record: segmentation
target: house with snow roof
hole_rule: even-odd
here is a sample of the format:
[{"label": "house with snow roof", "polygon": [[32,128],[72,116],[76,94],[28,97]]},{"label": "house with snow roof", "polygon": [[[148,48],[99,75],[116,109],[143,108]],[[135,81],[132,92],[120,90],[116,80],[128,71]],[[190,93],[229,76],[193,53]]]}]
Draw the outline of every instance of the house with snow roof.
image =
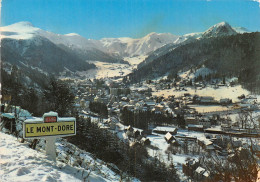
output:
[{"label": "house with snow roof", "polygon": [[157,127],[153,129],[153,132],[160,134],[165,134],[169,133],[173,135],[176,135],[178,130],[177,128],[169,127],[161,126],[157,126]]}]

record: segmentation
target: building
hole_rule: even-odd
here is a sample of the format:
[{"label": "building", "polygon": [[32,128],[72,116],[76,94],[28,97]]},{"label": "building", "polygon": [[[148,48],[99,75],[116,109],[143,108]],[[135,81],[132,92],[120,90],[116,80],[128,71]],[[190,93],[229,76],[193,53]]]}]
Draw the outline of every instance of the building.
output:
[{"label": "building", "polygon": [[211,123],[209,118],[203,118],[199,120],[199,125],[201,125],[205,128],[207,128],[211,127]]},{"label": "building", "polygon": [[165,136],[166,137],[164,137],[167,143],[172,143],[175,139],[172,134],[168,132]]},{"label": "building", "polygon": [[187,160],[185,164],[182,165],[183,172],[186,176],[190,176],[192,177],[194,173],[194,172],[197,168],[199,165],[198,159],[190,159],[188,160]]},{"label": "building", "polygon": [[158,126],[157,127],[153,129],[153,132],[160,134],[165,134],[169,133],[173,135],[176,135],[178,130],[177,128],[170,127]]},{"label": "building", "polygon": [[210,172],[203,168],[199,166],[200,167],[197,167],[195,171],[194,178],[199,181],[205,181],[209,178]]},{"label": "building", "polygon": [[232,99],[224,98],[226,99],[220,99],[219,103],[222,105],[228,105],[232,103]]},{"label": "building", "polygon": [[186,116],[185,121],[188,126],[190,124],[194,125],[198,125],[199,123],[197,118],[193,117],[187,117]]},{"label": "building", "polygon": [[144,138],[141,139],[141,143],[145,146],[147,146],[151,144],[151,140],[150,142],[149,138],[142,137]]},{"label": "building", "polygon": [[214,97],[207,96],[203,96],[199,98],[201,99],[198,101],[202,104],[216,104],[217,102],[215,99],[214,101]]},{"label": "building", "polygon": [[189,124],[188,126],[188,130],[191,131],[205,131],[203,129],[203,125],[197,125]]}]

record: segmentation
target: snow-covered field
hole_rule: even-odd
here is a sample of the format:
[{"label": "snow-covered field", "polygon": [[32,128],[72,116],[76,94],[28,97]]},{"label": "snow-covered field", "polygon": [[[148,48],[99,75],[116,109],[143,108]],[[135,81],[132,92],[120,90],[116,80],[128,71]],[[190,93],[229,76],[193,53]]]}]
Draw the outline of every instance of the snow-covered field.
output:
[{"label": "snow-covered field", "polygon": [[139,64],[147,58],[149,56],[145,55],[146,56],[140,55],[142,56],[130,57],[125,57],[124,60],[130,63],[133,67],[133,68],[137,68],[138,63]]},{"label": "snow-covered field", "polygon": [[84,76],[89,79],[93,79],[96,78],[96,79],[109,77],[122,76],[126,75],[130,73],[131,73],[132,69],[130,65],[117,63],[110,63],[98,61],[89,61],[89,63],[91,63],[95,64],[97,68],[82,72],[77,72],[80,76]]},{"label": "snow-covered field", "polygon": [[188,106],[197,110],[195,111],[198,111],[200,113],[220,111],[228,111],[233,109],[234,108],[230,107],[215,105],[190,105]]},{"label": "snow-covered field", "polygon": [[193,95],[198,94],[196,95],[203,96],[211,96],[215,98],[215,100],[219,100],[223,98],[227,98],[232,99],[233,102],[239,101],[237,97],[243,94],[246,95],[250,94],[249,90],[243,89],[241,85],[236,85],[238,86],[230,87],[225,86],[217,88],[208,87],[200,89],[196,89],[188,87],[185,89],[188,91],[181,90],[181,91],[173,89],[175,88],[169,89],[161,90],[153,92],[153,95],[159,96],[161,95],[165,97],[167,97],[170,95],[175,95],[176,97],[184,95],[184,93],[189,93]]},{"label": "snow-covered field", "polygon": [[77,72],[77,74],[81,76],[85,76],[88,79],[92,79],[97,78],[95,79],[110,77],[124,76],[130,73],[136,68],[138,64],[144,60],[147,56],[137,56],[135,57],[125,57],[124,60],[130,63],[128,64],[114,63],[110,63],[98,61],[89,61],[87,62],[95,64],[97,68],[86,71],[81,72]]}]

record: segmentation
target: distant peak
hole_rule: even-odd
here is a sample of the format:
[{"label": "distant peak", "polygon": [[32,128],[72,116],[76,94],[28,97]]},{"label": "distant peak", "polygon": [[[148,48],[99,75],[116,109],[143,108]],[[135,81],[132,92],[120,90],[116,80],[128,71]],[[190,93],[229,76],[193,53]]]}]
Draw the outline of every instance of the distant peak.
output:
[{"label": "distant peak", "polygon": [[12,25],[17,25],[30,27],[34,27],[32,23],[27,21],[21,21],[23,22],[19,22]]},{"label": "distant peak", "polygon": [[237,33],[227,22],[221,22],[217,24],[216,24],[211,27],[206,31],[204,32],[202,36],[205,37],[211,37],[222,36],[233,35]]},{"label": "distant peak", "polygon": [[219,23],[218,23],[212,26],[211,29],[216,28],[224,27],[228,27],[232,28],[229,23],[228,23],[224,21]]},{"label": "distant peak", "polygon": [[68,36],[81,36],[79,34],[75,33],[71,33],[67,34],[64,35]]},{"label": "distant peak", "polygon": [[157,35],[157,33],[156,32],[152,32],[147,35]]},{"label": "distant peak", "polygon": [[228,25],[230,24],[224,21],[222,22],[221,22],[215,25],[224,26]]}]

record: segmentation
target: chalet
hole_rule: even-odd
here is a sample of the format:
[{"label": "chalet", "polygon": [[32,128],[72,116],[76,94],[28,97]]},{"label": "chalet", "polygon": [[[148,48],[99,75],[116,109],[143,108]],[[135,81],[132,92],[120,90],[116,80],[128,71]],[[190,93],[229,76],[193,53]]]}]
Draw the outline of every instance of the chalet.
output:
[{"label": "chalet", "polygon": [[196,142],[197,141],[197,137],[186,136],[176,135],[175,138],[178,139],[191,141],[195,141]]},{"label": "chalet", "polygon": [[141,134],[139,130],[134,130],[133,133],[134,138],[139,138],[137,137],[141,136]]},{"label": "chalet", "polygon": [[94,97],[94,102],[101,102],[101,99],[97,94],[95,98]]},{"label": "chalet", "polygon": [[191,131],[203,131],[203,125],[197,125],[189,124],[188,126],[188,130]]},{"label": "chalet", "polygon": [[195,125],[199,124],[198,119],[194,117],[187,117],[185,118],[185,122],[188,126],[190,124]]},{"label": "chalet", "polygon": [[150,142],[149,138],[142,137],[144,138],[141,139],[141,143],[145,146],[147,146],[151,144],[151,140]]},{"label": "chalet", "polygon": [[83,99],[81,99],[80,102],[80,106],[81,108],[85,108],[86,106],[86,101]]},{"label": "chalet", "polygon": [[133,132],[134,130],[132,126],[130,125],[126,128],[126,132],[127,131]]},{"label": "chalet", "polygon": [[183,173],[187,176],[193,176],[195,170],[196,170],[199,165],[198,159],[188,159],[185,164],[182,165]]},{"label": "chalet", "polygon": [[199,125],[201,125],[205,128],[207,128],[211,127],[211,123],[209,118],[203,118],[199,120]]},{"label": "chalet", "polygon": [[135,141],[134,142],[130,142],[129,145],[130,147],[134,148],[142,145],[140,144],[142,143]]},{"label": "chalet", "polygon": [[165,134],[169,132],[170,134],[175,135],[177,134],[177,130],[179,129],[171,127],[157,126],[157,127],[153,129],[153,132],[160,134]]},{"label": "chalet", "polygon": [[222,105],[228,105],[232,103],[232,99],[224,98],[225,99],[220,99],[219,103]]},{"label": "chalet", "polygon": [[134,136],[133,133],[133,131],[127,130],[125,134],[126,136],[126,137],[130,138]]},{"label": "chalet", "polygon": [[204,130],[206,133],[210,133],[219,134],[224,134],[225,132],[220,128],[208,128]]},{"label": "chalet", "polygon": [[127,108],[128,110],[133,111],[135,107],[134,105],[127,104],[126,106],[125,104],[123,108]]},{"label": "chalet", "polygon": [[92,87],[89,89],[89,93],[92,94],[97,94],[98,93],[98,89],[96,87]]},{"label": "chalet", "polygon": [[156,112],[163,112],[165,106],[161,104],[157,104],[159,105],[155,105],[153,110]]},{"label": "chalet", "polygon": [[198,181],[205,181],[209,178],[210,172],[203,168],[199,166],[200,167],[197,167],[194,174],[194,178]]},{"label": "chalet", "polygon": [[215,104],[218,102],[214,100],[214,97],[207,96],[203,96],[199,98],[201,99],[198,101],[202,104]]},{"label": "chalet", "polygon": [[156,104],[156,102],[152,101],[147,101],[146,104],[149,108],[150,106],[150,108],[155,106]]},{"label": "chalet", "polygon": [[110,118],[103,123],[108,126],[110,129],[115,130],[116,128],[116,120],[115,120],[111,118]]},{"label": "chalet", "polygon": [[176,140],[175,139],[172,134],[168,132],[165,136],[166,137],[164,137],[167,143],[171,143],[174,141],[172,140]]},{"label": "chalet", "polygon": [[198,138],[198,144],[204,149],[208,151],[212,151],[215,150],[214,145],[213,147],[213,142],[212,142],[208,139],[204,138],[200,137],[202,138]]}]

